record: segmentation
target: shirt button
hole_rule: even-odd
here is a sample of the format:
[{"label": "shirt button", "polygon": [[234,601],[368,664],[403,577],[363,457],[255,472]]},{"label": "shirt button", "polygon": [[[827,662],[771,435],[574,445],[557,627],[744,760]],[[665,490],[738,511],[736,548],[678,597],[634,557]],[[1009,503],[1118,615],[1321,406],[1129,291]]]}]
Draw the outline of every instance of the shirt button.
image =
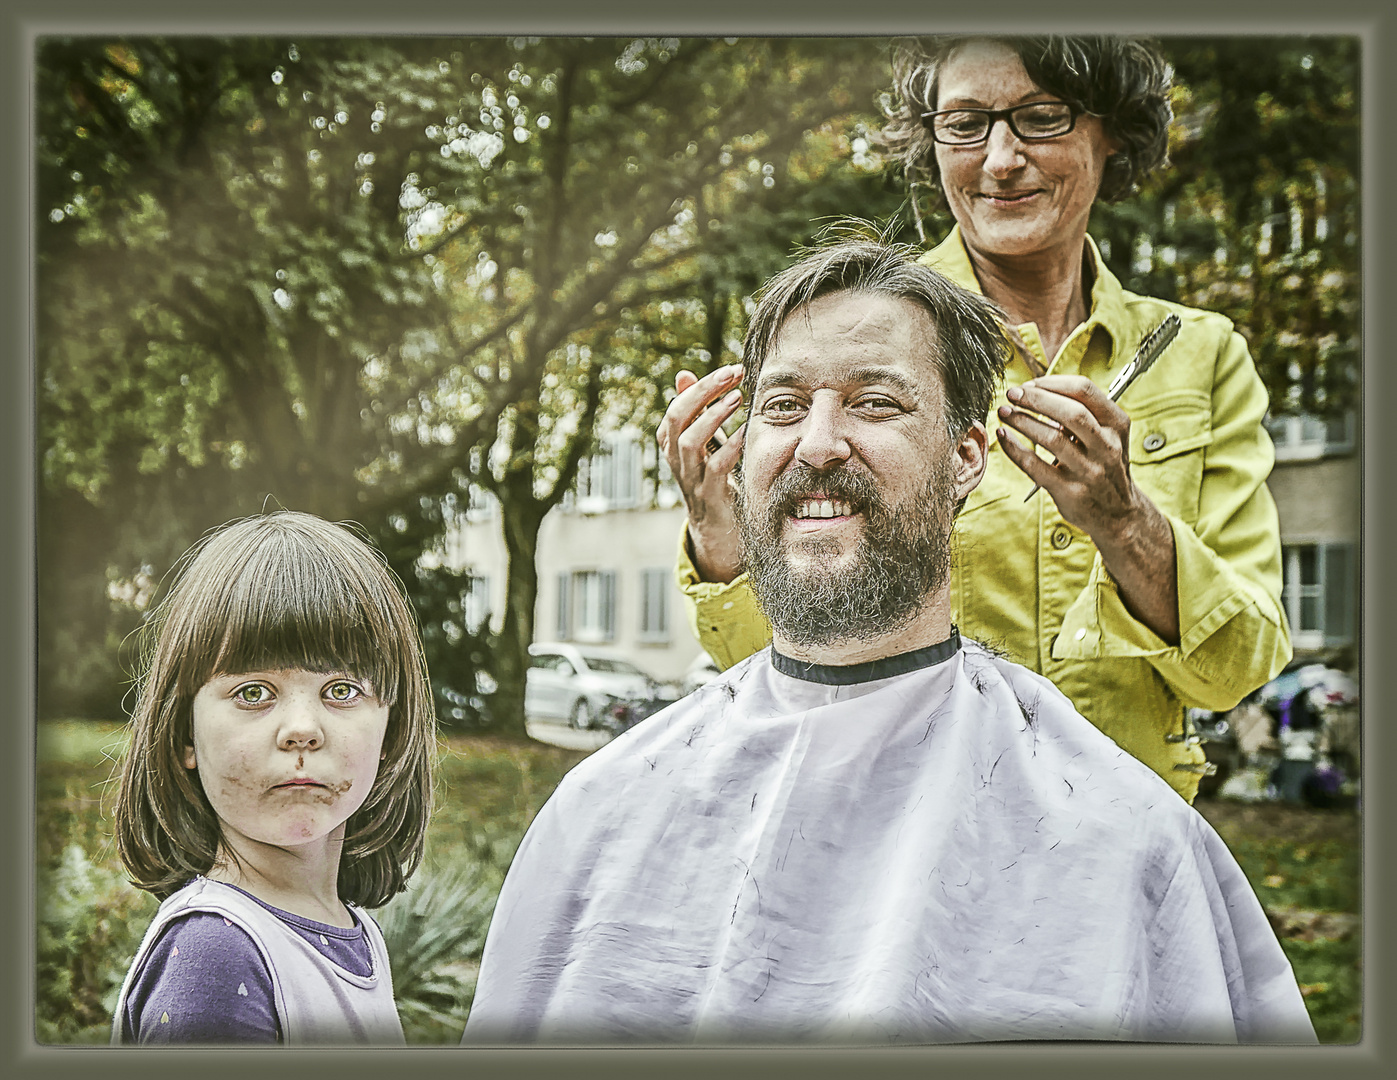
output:
[{"label": "shirt button", "polygon": [[1051,543],[1054,548],[1058,550],[1062,550],[1068,547],[1072,541],[1071,533],[1065,527],[1060,526],[1053,530],[1051,537]]},{"label": "shirt button", "polygon": [[1151,452],[1155,451],[1163,447],[1166,441],[1164,435],[1157,433],[1151,433],[1145,436],[1142,443],[1144,450]]},{"label": "shirt button", "polygon": [[1075,639],[1079,641],[1083,640],[1087,634],[1086,628],[1079,628],[1075,633]]}]

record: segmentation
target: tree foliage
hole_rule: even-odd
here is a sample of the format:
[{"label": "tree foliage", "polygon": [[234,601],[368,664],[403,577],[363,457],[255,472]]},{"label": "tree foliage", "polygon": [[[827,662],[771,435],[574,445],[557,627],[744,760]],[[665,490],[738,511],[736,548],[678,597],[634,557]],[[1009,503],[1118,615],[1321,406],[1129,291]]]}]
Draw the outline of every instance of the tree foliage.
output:
[{"label": "tree foliage", "polygon": [[215,522],[260,509],[265,500],[366,523],[409,583],[430,592],[416,557],[440,532],[439,502],[477,482],[505,502],[510,573],[505,629],[491,644],[504,717],[522,718],[522,680],[537,585],[533,562],[540,520],[564,495],[612,397],[672,379],[672,367],[634,347],[641,316],[697,295],[722,311],[760,282],[818,217],[849,208],[841,200],[881,184],[874,170],[852,163],[844,146],[870,108],[885,63],[878,41],[517,39],[337,41],[79,39],[46,41],[40,48],[40,359],[45,528],[67,538],[45,576],[46,654],[102,583],[117,591],[142,565],[157,578],[186,544]]},{"label": "tree foliage", "polygon": [[[438,685],[471,699],[480,666],[498,676],[494,715],[521,731],[523,674],[538,586],[533,559],[542,518],[563,499],[602,426],[629,421],[651,431],[679,367],[703,371],[735,359],[751,292],[832,216],[895,216],[903,201],[896,175],[882,175],[868,147],[888,78],[886,42],[873,39],[44,38],[36,62],[40,532],[40,708],[47,713],[114,713],[125,676],[119,644],[178,554],[209,526],[277,504],[365,524],[414,594]],[[1353,398],[1358,343],[1357,42],[1345,38],[1166,40],[1178,77],[1172,165],[1130,201],[1097,209],[1092,232],[1127,287],[1226,312],[1247,336],[1278,410],[1342,411]],[[473,485],[499,498],[510,570],[500,631],[468,627],[462,609],[467,576],[430,558]]]},{"label": "tree foliage", "polygon": [[1163,44],[1176,74],[1170,167],[1153,178],[1135,199],[1097,210],[1091,232],[1105,244],[1113,271],[1133,290],[1225,313],[1248,340],[1276,414],[1304,412],[1332,417],[1353,408],[1360,369],[1359,43],[1356,38],[1286,38],[1167,39]]}]

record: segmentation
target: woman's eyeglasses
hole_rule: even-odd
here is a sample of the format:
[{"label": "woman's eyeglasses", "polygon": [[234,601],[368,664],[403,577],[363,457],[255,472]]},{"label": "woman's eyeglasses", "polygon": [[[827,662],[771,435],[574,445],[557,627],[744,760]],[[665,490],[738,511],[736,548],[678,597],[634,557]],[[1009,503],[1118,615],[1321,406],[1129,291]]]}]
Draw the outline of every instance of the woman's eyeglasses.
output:
[{"label": "woman's eyeglasses", "polygon": [[1048,101],[1030,103],[1003,110],[961,108],[922,113],[922,120],[935,142],[947,145],[968,146],[986,141],[995,123],[1003,118],[1017,139],[1028,141],[1048,139],[1070,133],[1081,110],[1065,102]]}]

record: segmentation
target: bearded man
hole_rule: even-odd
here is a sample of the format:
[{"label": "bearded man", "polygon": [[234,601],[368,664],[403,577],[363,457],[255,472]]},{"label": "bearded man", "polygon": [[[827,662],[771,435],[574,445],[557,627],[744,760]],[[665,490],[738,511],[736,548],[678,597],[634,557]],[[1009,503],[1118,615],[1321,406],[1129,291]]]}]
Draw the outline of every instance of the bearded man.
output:
[{"label": "bearded man", "polygon": [[1247,881],[1216,834],[1165,782],[1086,721],[1048,681],[959,636],[949,617],[950,530],[955,513],[985,470],[987,414],[1004,361],[1005,333],[993,306],[914,262],[915,251],[854,239],[818,250],[767,283],[746,334],[743,392],[750,405],[737,498],[745,566],[774,634],[772,645],[603,748],[566,777],[523,841],[497,904],[464,1041],[957,1041],[1048,1038],[1314,1042],[1314,1035],[1292,972]]}]

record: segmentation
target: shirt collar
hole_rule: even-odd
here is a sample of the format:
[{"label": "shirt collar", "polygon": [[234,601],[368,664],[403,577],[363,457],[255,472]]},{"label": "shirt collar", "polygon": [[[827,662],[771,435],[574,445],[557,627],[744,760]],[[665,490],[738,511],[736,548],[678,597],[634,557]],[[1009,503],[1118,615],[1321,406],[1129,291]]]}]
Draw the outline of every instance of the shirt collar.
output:
[{"label": "shirt collar", "polygon": [[[1087,235],[1086,242],[1087,254],[1092,263],[1094,279],[1091,294],[1091,308],[1084,326],[1088,337],[1099,328],[1110,337],[1113,357],[1121,330],[1127,325],[1124,290],[1118,278],[1107,268],[1093,239]],[[942,242],[921,257],[920,261],[954,283],[975,293],[983,294],[957,224]]]},{"label": "shirt collar", "polygon": [[961,644],[957,628],[952,626],[949,637],[941,642],[916,650],[859,664],[845,665],[824,665],[802,662],[779,653],[773,644],[770,649],[771,661],[777,671],[792,678],[827,685],[854,685],[902,675],[941,663],[955,655],[960,650]]}]

